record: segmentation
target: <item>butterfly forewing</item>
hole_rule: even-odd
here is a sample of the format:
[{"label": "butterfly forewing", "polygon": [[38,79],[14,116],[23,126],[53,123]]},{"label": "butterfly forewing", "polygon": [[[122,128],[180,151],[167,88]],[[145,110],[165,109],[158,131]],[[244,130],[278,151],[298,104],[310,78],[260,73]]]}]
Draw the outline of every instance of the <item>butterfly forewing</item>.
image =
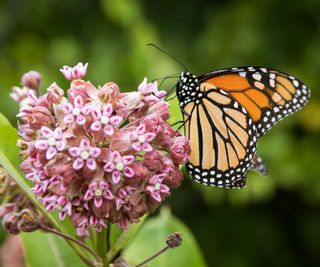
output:
[{"label": "butterfly forewing", "polygon": [[191,157],[186,169],[195,180],[206,185],[213,186],[231,188],[242,188],[245,184],[245,174],[251,165],[250,162],[254,155],[256,150],[256,127],[245,109],[223,91],[215,87],[210,84],[202,83],[200,87],[200,91],[203,96],[197,101],[191,102],[184,106],[184,113],[190,115],[185,115],[185,133],[190,141],[191,149]]},{"label": "butterfly forewing", "polygon": [[222,70],[206,74],[199,78],[200,81],[211,84],[225,91],[231,97],[247,110],[257,127],[257,133],[259,137],[272,127],[278,121],[302,108],[307,102],[310,96],[310,91],[306,85],[296,78],[275,70],[265,68],[253,67],[240,67],[230,69]]}]

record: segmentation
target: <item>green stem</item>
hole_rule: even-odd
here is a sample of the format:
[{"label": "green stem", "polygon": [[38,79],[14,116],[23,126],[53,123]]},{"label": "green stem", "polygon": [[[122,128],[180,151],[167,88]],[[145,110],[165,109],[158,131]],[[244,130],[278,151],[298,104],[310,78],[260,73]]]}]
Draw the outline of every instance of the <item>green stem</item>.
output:
[{"label": "green stem", "polygon": [[158,252],[152,256],[148,258],[140,263],[134,266],[135,267],[140,267],[144,266],[144,265],[160,255],[168,249],[169,249],[169,246],[167,246],[165,247]]},{"label": "green stem", "polygon": [[90,248],[84,243],[72,237],[67,235],[64,233],[62,233],[50,228],[43,225],[40,225],[40,229],[44,230],[44,231],[52,233],[62,237],[65,239],[73,242],[80,246],[92,254],[99,263],[100,259],[98,255]]},{"label": "green stem", "polygon": [[107,255],[107,232],[106,228],[102,228],[104,229],[100,232],[97,232],[96,240],[96,244],[95,249],[103,264],[103,267],[108,267],[109,265]]}]

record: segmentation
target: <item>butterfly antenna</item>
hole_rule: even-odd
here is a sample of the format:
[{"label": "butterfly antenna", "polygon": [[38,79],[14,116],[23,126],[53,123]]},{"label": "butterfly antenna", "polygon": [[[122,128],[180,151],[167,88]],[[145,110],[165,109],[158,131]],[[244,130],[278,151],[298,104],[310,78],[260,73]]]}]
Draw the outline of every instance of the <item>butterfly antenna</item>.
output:
[{"label": "butterfly antenna", "polygon": [[183,64],[176,58],[171,55],[167,52],[156,45],[152,43],[148,43],[150,44],[147,44],[147,46],[151,46],[157,49],[168,56],[175,61],[180,65],[182,66],[185,71],[187,71],[187,69],[184,64]]},{"label": "butterfly antenna", "polygon": [[164,79],[174,78],[178,78],[180,74],[181,73],[177,73],[177,74],[168,75],[153,79],[152,82]]}]

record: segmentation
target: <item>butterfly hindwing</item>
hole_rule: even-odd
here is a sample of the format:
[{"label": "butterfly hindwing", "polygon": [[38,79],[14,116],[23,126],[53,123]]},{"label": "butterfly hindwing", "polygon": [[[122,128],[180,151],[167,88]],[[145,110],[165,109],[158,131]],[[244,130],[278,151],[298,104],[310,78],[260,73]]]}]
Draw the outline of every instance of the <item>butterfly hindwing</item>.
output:
[{"label": "butterfly hindwing", "polygon": [[223,91],[209,84],[202,83],[200,87],[202,96],[198,101],[190,102],[184,107],[185,117],[185,133],[190,141],[191,149],[191,157],[189,162],[186,167],[191,176],[198,182],[206,185],[213,186],[231,188],[242,188],[245,184],[245,174],[251,165],[251,161],[256,151],[256,127],[245,109]]}]

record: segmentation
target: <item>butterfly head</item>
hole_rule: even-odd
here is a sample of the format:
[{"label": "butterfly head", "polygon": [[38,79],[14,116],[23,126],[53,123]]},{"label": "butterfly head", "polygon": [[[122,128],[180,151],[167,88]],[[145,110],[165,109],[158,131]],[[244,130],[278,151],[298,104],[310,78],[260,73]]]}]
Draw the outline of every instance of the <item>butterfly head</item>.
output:
[{"label": "butterfly head", "polygon": [[190,102],[195,101],[195,98],[196,100],[199,89],[199,82],[197,77],[193,74],[189,72],[181,72],[181,73],[177,87],[176,93],[180,103],[180,106],[184,106]]}]

